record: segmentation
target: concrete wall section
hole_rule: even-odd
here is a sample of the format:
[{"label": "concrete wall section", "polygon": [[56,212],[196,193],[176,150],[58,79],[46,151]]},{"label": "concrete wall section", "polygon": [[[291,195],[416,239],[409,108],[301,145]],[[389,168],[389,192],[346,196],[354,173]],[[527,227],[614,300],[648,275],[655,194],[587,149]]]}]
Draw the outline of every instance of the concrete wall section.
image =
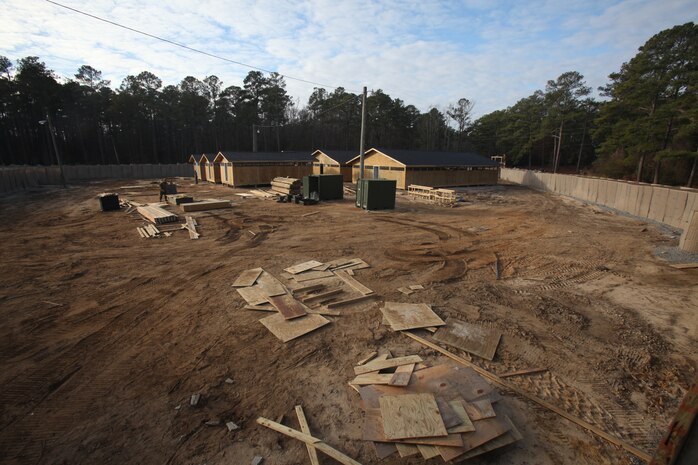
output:
[{"label": "concrete wall section", "polygon": [[546,173],[507,168],[502,168],[500,172],[500,180],[531,187],[539,190],[553,192],[573,197],[586,202],[595,203],[637,216],[666,224],[679,229],[685,229],[692,218],[693,211],[698,210],[698,190],[693,189],[654,185],[600,178]]}]

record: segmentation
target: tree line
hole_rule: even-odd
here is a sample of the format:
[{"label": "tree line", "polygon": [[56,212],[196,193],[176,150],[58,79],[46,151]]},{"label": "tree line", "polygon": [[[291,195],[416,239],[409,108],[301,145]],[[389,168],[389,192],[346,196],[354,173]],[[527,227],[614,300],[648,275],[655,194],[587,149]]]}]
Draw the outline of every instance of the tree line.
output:
[{"label": "tree line", "polygon": [[[127,76],[115,90],[99,71],[88,65],[81,66],[72,79],[61,80],[37,57],[26,57],[13,62],[0,55],[0,164],[52,164],[56,159],[49,128],[54,128],[55,143],[65,163],[169,163],[186,161],[189,155],[222,150],[251,151],[256,136],[258,151],[333,149],[358,150],[362,98],[340,87],[330,91],[316,87],[306,103],[294,100],[287,92],[283,75],[250,71],[240,86],[227,86],[214,74],[201,80],[189,75],[178,84],[163,86],[162,80],[149,71]],[[698,142],[698,91],[698,28],[691,22],[657,33],[599,89],[603,99],[593,99],[581,73],[568,71],[507,109],[494,111],[472,120],[474,102],[465,97],[443,109],[431,108],[425,112],[378,89],[367,97],[366,146],[444,151],[476,151],[486,155],[506,155],[508,165],[558,172],[594,172],[605,176],[675,184],[691,184],[695,177]]]}]

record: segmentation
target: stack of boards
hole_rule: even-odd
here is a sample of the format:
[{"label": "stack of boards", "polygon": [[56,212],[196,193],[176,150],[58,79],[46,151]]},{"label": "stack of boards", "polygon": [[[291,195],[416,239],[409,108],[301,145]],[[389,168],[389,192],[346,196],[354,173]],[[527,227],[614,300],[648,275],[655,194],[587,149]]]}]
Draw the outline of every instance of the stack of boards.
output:
[{"label": "stack of boards", "polygon": [[287,177],[275,177],[271,182],[271,191],[277,194],[284,195],[300,195],[301,193],[302,183],[300,179],[293,178]]},{"label": "stack of boards", "polygon": [[162,224],[176,222],[178,221],[178,216],[160,207],[155,204],[149,204],[137,206],[137,210],[139,214],[154,224]]},{"label": "stack of boards", "polygon": [[396,453],[403,457],[420,455],[426,460],[439,457],[445,461],[463,461],[511,444],[522,439],[522,435],[497,403],[501,396],[489,384],[472,369],[442,365],[429,367],[416,355],[391,358],[389,353],[377,356],[373,353],[354,368],[355,378],[349,384],[361,395],[361,406],[364,412],[363,439],[374,443],[377,456],[382,459]]},{"label": "stack of boards", "polygon": [[313,260],[297,264],[284,270],[288,283],[284,284],[271,274],[260,268],[251,269],[243,272],[232,285],[248,305],[243,308],[249,310],[269,312],[274,314],[259,320],[274,336],[284,343],[320,328],[331,322],[326,316],[342,316],[336,308],[353,304],[375,297],[375,293],[352,277],[354,270],[369,268],[368,264],[360,259],[340,259],[325,263]]}]

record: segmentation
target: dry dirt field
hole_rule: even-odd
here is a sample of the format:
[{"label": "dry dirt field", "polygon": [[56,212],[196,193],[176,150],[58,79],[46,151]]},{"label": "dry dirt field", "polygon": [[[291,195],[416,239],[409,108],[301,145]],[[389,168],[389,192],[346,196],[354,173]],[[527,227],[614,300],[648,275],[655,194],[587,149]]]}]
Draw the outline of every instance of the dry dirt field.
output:
[{"label": "dry dirt field", "polygon": [[[299,428],[292,407],[302,403],[314,434],[364,464],[378,463],[372,444],[361,440],[362,418],[358,394],[347,385],[357,361],[372,350],[389,349],[395,356],[418,354],[431,364],[454,362],[381,324],[381,300],[429,303],[442,318],[453,316],[499,329],[504,334],[493,363],[474,357],[474,362],[495,373],[544,366],[550,371],[508,380],[652,454],[698,366],[698,270],[675,270],[653,254],[657,247],[675,245],[679,240],[662,228],[559,197],[512,186],[463,190],[467,201],[452,209],[430,205],[399,196],[395,211],[367,212],[355,208],[351,199],[305,207],[234,196],[239,190],[179,179],[179,190],[200,197],[233,199],[232,209],[193,213],[203,237],[194,242],[184,230],[162,239],[141,239],[135,229],[144,222],[124,212],[99,212],[96,193],[115,190],[131,200],[157,202],[157,185],[148,181],[103,182],[0,196],[2,259],[0,282],[0,462],[10,464],[248,464],[256,454],[267,464],[309,464],[304,445],[254,423],[259,415]],[[348,309],[323,328],[284,345],[257,321],[266,314],[242,309],[245,304],[231,284],[243,270],[260,266],[278,278],[284,268],[309,259],[326,260],[361,257],[372,266],[356,272],[355,278],[378,293],[382,299]],[[633,456],[552,413],[503,390],[501,404],[524,435],[524,440],[468,463],[479,464],[640,464]],[[233,433],[204,423],[212,418],[235,421],[241,428]],[[423,464],[422,458],[390,456],[380,464]],[[421,283],[426,289],[406,297],[396,288]],[[492,271],[493,253],[498,252],[503,270],[499,281]],[[203,400],[198,408],[189,407],[190,395],[200,392]],[[335,463],[321,454],[321,463]]]}]

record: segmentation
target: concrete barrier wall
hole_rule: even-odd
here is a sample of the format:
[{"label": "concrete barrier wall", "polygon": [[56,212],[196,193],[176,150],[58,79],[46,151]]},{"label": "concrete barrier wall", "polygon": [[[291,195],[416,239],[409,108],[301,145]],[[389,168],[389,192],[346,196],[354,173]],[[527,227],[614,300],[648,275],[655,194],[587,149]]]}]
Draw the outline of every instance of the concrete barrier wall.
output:
[{"label": "concrete barrier wall", "polygon": [[666,224],[683,230],[691,219],[694,210],[698,210],[698,190],[686,188],[655,185],[584,176],[544,173],[503,167],[500,171],[501,180],[530,187],[541,191],[552,192],[572,197],[587,202],[598,204],[637,216]]},{"label": "concrete barrier wall", "polygon": [[[67,182],[74,182],[104,179],[147,179],[182,176],[186,177],[193,176],[193,169],[191,164],[140,164],[136,165],[64,165],[64,171]],[[43,185],[61,185],[60,170],[57,166],[6,166],[0,168],[0,192],[10,192]]]}]

